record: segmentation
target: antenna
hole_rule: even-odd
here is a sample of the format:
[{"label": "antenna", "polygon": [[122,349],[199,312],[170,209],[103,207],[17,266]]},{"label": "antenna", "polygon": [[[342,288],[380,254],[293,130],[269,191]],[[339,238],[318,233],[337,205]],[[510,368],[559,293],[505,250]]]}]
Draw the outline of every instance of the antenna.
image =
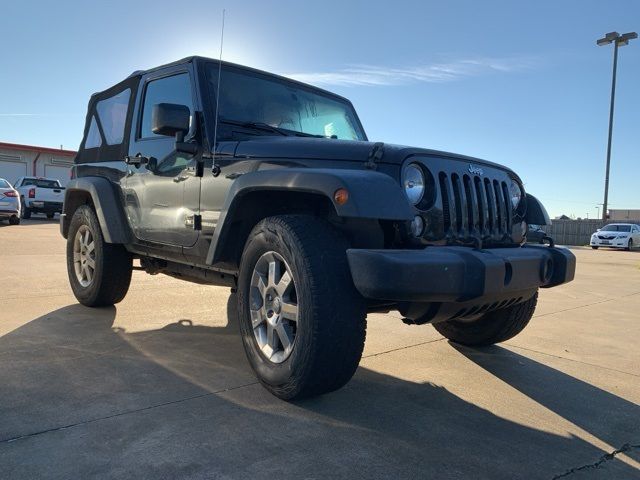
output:
[{"label": "antenna", "polygon": [[216,163],[217,134],[219,113],[219,102],[221,83],[221,74],[223,46],[224,35],[225,17],[226,10],[222,9],[222,22],[221,35],[219,59],[219,64],[216,94],[216,109],[214,127],[213,149],[212,172],[215,177],[220,174],[220,167]]}]

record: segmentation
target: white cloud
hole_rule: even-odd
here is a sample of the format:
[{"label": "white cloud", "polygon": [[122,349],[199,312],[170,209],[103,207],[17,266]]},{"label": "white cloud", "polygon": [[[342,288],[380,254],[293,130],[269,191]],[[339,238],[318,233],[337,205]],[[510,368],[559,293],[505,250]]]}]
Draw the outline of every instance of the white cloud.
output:
[{"label": "white cloud", "polygon": [[424,82],[434,83],[454,81],[467,77],[483,75],[497,72],[508,73],[532,68],[535,64],[531,59],[515,58],[494,59],[490,58],[478,58],[461,60],[445,63],[437,63],[403,68],[387,67],[371,65],[354,65],[331,72],[318,72],[285,74],[285,76],[304,82],[318,85],[349,86],[380,86],[399,85]]}]

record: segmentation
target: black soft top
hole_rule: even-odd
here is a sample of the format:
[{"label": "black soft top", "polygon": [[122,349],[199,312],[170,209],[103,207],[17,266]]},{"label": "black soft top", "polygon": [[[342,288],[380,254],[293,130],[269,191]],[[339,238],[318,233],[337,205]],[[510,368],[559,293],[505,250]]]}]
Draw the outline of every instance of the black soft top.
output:
[{"label": "black soft top", "polygon": [[[87,163],[101,161],[115,161],[123,159],[128,153],[131,127],[135,101],[138,87],[142,76],[168,67],[190,63],[219,63],[219,60],[198,56],[190,56],[179,60],[145,70],[136,71],[120,82],[105,90],[93,94],[89,101],[83,138],[75,159],[75,163]],[[128,107],[126,111],[126,118],[124,124],[124,134],[118,143],[108,142],[103,123],[105,119],[101,119],[96,107],[101,101],[110,99],[126,91],[130,90]],[[229,62],[222,61],[222,66],[226,65],[242,69],[247,71],[269,76],[309,88],[344,101],[350,104],[349,100],[333,93],[286,77]],[[87,149],[87,142],[93,122],[98,132],[92,132],[94,140],[99,132],[99,145],[90,145]]]}]

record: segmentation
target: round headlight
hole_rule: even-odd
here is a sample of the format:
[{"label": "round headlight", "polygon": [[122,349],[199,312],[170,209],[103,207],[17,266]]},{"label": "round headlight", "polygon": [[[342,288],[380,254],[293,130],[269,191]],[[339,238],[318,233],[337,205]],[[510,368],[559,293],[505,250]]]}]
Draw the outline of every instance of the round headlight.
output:
[{"label": "round headlight", "polygon": [[513,210],[516,210],[519,205],[521,201],[523,196],[523,192],[521,187],[518,182],[513,179],[511,179],[509,190]]},{"label": "round headlight", "polygon": [[409,164],[404,172],[403,184],[404,190],[409,200],[413,205],[417,205],[422,200],[425,189],[425,177],[422,168],[415,164]]}]

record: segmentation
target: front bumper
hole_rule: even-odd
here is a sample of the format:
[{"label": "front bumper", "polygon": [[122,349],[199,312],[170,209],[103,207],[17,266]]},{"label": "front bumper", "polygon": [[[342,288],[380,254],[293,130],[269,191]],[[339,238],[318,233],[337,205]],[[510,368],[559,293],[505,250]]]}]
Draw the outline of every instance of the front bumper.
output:
[{"label": "front bumper", "polygon": [[575,256],[566,248],[527,245],[522,247],[477,250],[466,247],[430,247],[420,250],[379,250],[349,249],[347,254],[353,280],[358,291],[365,297],[371,299],[401,302],[483,303],[537,289],[552,287],[571,281],[575,273]]},{"label": "front bumper", "polygon": [[627,248],[629,240],[628,237],[608,239],[606,240],[596,237],[595,239],[591,238],[590,244],[591,246],[602,247],[623,248]]}]

